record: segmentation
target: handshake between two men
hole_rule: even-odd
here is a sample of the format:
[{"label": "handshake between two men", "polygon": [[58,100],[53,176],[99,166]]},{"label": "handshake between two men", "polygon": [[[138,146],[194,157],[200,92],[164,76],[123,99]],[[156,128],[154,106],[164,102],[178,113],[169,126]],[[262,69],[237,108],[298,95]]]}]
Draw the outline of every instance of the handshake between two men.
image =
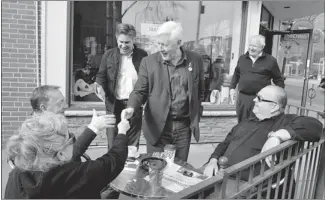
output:
[{"label": "handshake between two men", "polygon": [[[114,115],[110,115],[106,114],[104,115],[98,116],[96,111],[97,110],[93,109],[93,114],[91,122],[88,127],[94,131],[96,133],[97,133],[101,130],[105,129],[106,128],[114,128],[116,123],[116,120]],[[125,133],[130,129],[130,125],[127,119],[123,118],[120,119],[122,119],[120,123],[117,125],[118,129],[118,133]]]}]

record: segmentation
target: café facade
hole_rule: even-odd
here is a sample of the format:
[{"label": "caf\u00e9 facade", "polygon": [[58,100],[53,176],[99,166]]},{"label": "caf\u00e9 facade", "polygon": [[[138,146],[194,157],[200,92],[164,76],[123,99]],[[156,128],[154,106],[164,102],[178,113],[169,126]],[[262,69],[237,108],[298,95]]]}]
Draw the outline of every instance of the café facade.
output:
[{"label": "caf\u00e9 facade", "polygon": [[[294,25],[292,19],[299,19],[305,23],[299,23],[309,28],[306,16],[315,16],[314,19],[323,18],[324,24],[324,2],[320,1],[311,2],[277,1],[176,1],[31,1],[3,1],[2,7],[3,27],[2,57],[2,137],[6,138],[18,129],[23,120],[30,115],[31,111],[28,98],[35,87],[46,84],[58,85],[65,96],[69,107],[64,114],[69,118],[71,131],[79,134],[86,124],[90,122],[93,107],[104,114],[104,105],[87,86],[93,83],[100,64],[101,58],[105,50],[116,46],[115,35],[115,27],[118,22],[133,24],[137,30],[136,45],[144,49],[150,54],[156,51],[153,39],[155,32],[160,23],[170,20],[174,20],[182,24],[184,33],[183,41],[183,48],[199,52],[204,58],[205,62],[204,69],[206,88],[207,92],[203,104],[204,110],[200,125],[201,129],[201,137],[200,142],[220,142],[236,123],[235,102],[229,98],[229,82],[236,66],[238,58],[247,50],[249,37],[258,34],[266,34],[267,42],[266,51],[278,59],[279,64],[283,62],[284,57],[279,50],[281,45],[281,34],[274,34],[270,37],[267,33],[277,31],[287,31],[288,22]],[[93,145],[106,145],[105,133],[94,141]],[[324,66],[319,66],[317,73],[321,76],[324,72]],[[214,68],[221,68],[221,74],[215,73]],[[217,77],[221,80],[217,83],[212,83]],[[324,34],[324,25],[320,33]],[[319,57],[324,57],[324,50]],[[325,36],[320,34],[323,42]],[[142,137],[141,143],[145,142]]]}]

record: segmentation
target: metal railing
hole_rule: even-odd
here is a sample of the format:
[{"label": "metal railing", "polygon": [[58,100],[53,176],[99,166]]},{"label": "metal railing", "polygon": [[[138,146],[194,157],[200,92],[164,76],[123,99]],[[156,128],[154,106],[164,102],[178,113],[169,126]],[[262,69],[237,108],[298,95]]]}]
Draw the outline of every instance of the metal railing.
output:
[{"label": "metal railing", "polygon": [[313,117],[319,120],[323,123],[324,126],[325,122],[325,118],[324,117],[325,113],[322,111],[318,111],[308,108],[292,105],[287,105],[285,112],[285,113],[290,114],[295,114],[304,116],[308,116]]},{"label": "metal railing", "polygon": [[[238,163],[223,170],[223,176],[215,176],[204,181],[198,184],[185,189],[171,197],[172,199],[210,198],[218,199],[245,198],[255,198],[259,199],[263,198],[272,199],[313,199],[315,195],[319,173],[322,172],[323,165],[325,154],[324,149],[324,131],[319,142],[310,142],[286,141],[278,146]],[[294,112],[308,116],[314,116],[318,119],[322,119],[318,111],[289,105],[285,113],[290,113]],[[268,158],[271,162],[265,162]]]}]

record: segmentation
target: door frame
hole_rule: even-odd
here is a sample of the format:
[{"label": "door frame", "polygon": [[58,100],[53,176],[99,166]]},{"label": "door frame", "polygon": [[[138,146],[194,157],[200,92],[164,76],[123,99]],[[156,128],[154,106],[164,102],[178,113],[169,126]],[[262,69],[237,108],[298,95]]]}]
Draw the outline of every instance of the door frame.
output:
[{"label": "door frame", "polygon": [[[280,31],[276,31],[270,30],[272,31],[267,30],[268,34],[271,34],[272,38],[273,38],[274,35],[279,35],[283,36],[293,34],[308,34],[308,39],[307,52],[305,65],[304,69],[304,78],[302,95],[301,99],[301,103],[300,105],[301,107],[305,107],[306,105],[308,88],[309,76],[309,69],[311,61],[312,47],[312,43],[313,29],[304,29],[302,30],[294,30]],[[286,57],[285,56],[281,70],[281,73],[284,74],[285,65],[286,59]],[[302,108],[300,114],[303,115],[305,111]]]}]

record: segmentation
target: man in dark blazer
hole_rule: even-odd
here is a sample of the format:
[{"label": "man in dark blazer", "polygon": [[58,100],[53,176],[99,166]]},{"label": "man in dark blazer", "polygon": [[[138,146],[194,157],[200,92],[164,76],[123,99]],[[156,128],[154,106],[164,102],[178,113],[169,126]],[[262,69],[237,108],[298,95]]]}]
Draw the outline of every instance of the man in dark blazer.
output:
[{"label": "man in dark blazer", "polygon": [[142,127],[147,144],[147,152],[162,152],[166,144],[173,144],[176,148],[176,153],[175,157],[185,161],[187,160],[190,146],[191,132],[198,142],[200,136],[199,123],[201,111],[201,102],[204,97],[204,84],[203,61],[202,56],[194,52],[185,50],[181,47],[182,31],[182,25],[173,21],[168,21],[161,25],[157,30],[156,43],[159,51],[143,59],[140,66],[139,77],[132,93],[128,101],[127,109],[122,111],[121,117],[127,119],[131,117],[142,105],[146,103],[144,110],[144,121]]},{"label": "man in dark blazer", "polygon": [[[103,91],[97,91],[97,93],[105,95],[104,99],[107,113],[112,113],[116,116],[116,125],[121,121],[120,115],[122,110],[126,108],[126,104],[138,77],[139,68],[141,61],[148,54],[143,50],[134,46],[134,41],[136,34],[135,28],[133,25],[125,24],[118,24],[116,32],[116,36],[118,47],[110,49],[105,52],[101,61],[100,67],[96,77],[96,83],[102,87],[96,87],[100,90],[103,89]],[[142,111],[140,107],[130,120],[130,128],[127,133],[129,140],[128,145],[139,146],[139,140],[141,132],[142,116]],[[117,134],[117,128],[107,129],[108,148],[112,147],[113,142]]]}]

